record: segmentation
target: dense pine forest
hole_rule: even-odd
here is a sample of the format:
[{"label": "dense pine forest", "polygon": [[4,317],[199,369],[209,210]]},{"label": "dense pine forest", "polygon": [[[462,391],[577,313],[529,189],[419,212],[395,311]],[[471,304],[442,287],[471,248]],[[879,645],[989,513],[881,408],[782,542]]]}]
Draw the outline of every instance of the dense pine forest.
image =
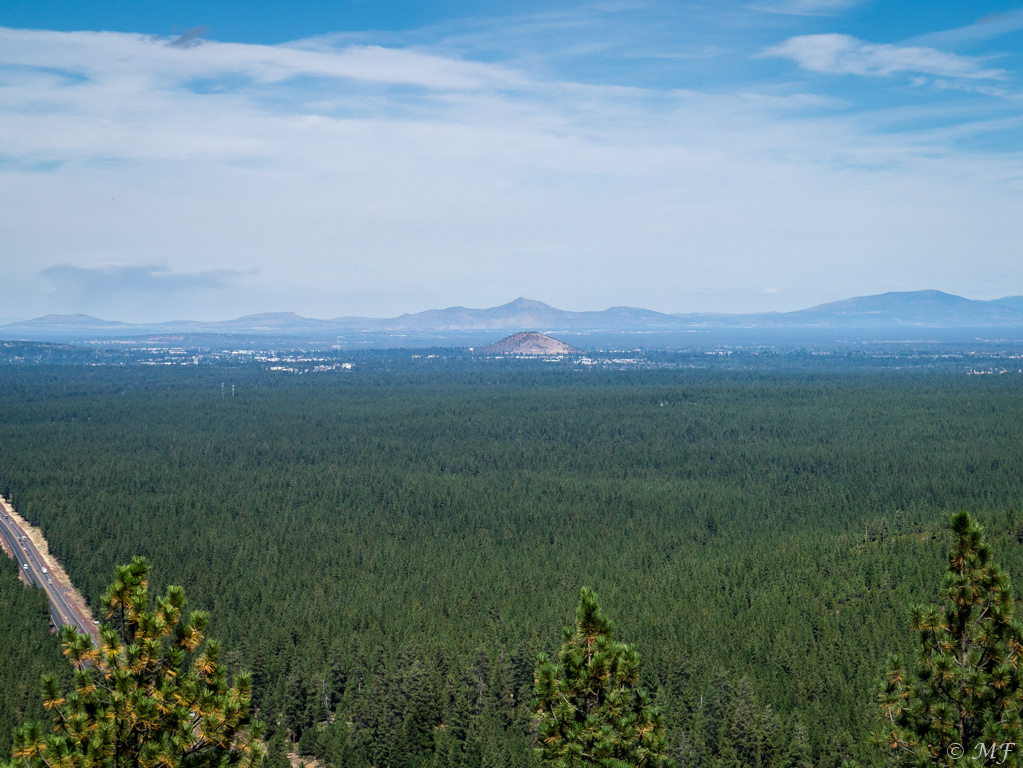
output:
[{"label": "dense pine forest", "polygon": [[44,719],[39,690],[40,677],[45,672],[55,672],[67,678],[67,670],[61,661],[58,640],[47,631],[49,623],[49,611],[45,592],[24,586],[18,578],[18,568],[14,560],[3,555],[0,559],[0,751],[3,761],[10,757],[11,730],[24,722]]},{"label": "dense pine forest", "polygon": [[[910,603],[936,600],[947,555],[949,515],[965,508],[984,524],[998,559],[1015,575],[1023,571],[1023,446],[1023,383],[1019,378],[888,372],[574,371],[536,365],[515,368],[375,371],[301,378],[250,370],[53,367],[0,367],[0,489],[45,535],[77,585],[96,606],[117,565],[143,554],[153,565],[154,588],[182,584],[193,607],[211,611],[210,635],[223,639],[230,667],[254,672],[254,703],[270,732],[270,765],[282,767],[286,742],[332,766],[533,766],[531,703],[537,653],[555,654],[584,585],[596,589],[619,637],[640,652],[642,682],[663,714],[669,749],[680,766],[838,767],[844,759],[880,763],[865,736],[878,723],[878,685],[888,653],[914,647],[905,612]],[[0,648],[17,647],[25,661],[0,662],[0,721],[35,715],[39,705],[23,682],[59,665],[42,595],[21,589],[9,563],[0,570]],[[10,731],[0,724],[0,749],[6,752]]]}]

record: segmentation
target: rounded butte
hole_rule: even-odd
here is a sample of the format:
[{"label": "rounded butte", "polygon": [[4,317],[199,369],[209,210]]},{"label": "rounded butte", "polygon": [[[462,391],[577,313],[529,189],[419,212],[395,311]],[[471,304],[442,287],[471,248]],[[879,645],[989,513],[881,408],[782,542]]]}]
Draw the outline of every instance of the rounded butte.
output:
[{"label": "rounded butte", "polygon": [[543,333],[535,332],[519,332],[488,346],[475,349],[476,354],[491,355],[561,355],[578,353],[579,350]]}]

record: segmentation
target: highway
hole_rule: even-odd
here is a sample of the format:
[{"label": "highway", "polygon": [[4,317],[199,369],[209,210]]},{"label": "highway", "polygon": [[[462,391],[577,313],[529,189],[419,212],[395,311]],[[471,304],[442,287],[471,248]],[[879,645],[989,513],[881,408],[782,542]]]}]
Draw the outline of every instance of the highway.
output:
[{"label": "highway", "polygon": [[54,578],[52,573],[43,574],[44,563],[41,556],[31,541],[16,523],[0,508],[0,532],[10,550],[14,552],[19,566],[31,582],[45,591],[49,599],[51,619],[55,627],[59,627],[70,624],[96,639],[98,634],[96,627],[91,625],[76,612],[62,593],[66,585],[59,584]]}]

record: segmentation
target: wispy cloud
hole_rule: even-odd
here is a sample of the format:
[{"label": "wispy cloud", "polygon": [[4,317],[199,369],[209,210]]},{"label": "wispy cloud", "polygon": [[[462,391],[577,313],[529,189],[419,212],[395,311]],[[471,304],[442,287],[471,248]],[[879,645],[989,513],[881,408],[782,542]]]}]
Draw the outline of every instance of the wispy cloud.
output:
[{"label": "wispy cloud", "polygon": [[118,293],[143,294],[170,294],[195,291],[222,290],[230,287],[241,277],[252,274],[252,270],[211,270],[195,273],[176,272],[166,265],[120,265],[97,267],[83,267],[66,264],[57,264],[44,269],[40,273],[56,290],[71,295],[92,295],[99,299]]},{"label": "wispy cloud", "polygon": [[783,14],[802,16],[823,16],[834,15],[855,6],[863,4],[864,0],[776,0],[772,2],[765,2],[753,3],[749,7],[754,10]]},{"label": "wispy cloud", "polygon": [[780,44],[763,50],[761,56],[789,58],[808,71],[832,74],[852,74],[864,76],[884,77],[904,73],[927,74],[942,77],[982,80],[1002,79],[1007,75],[1004,70],[987,68],[981,59],[950,53],[932,48],[870,43],[844,34],[817,34],[792,37]]},{"label": "wispy cloud", "polygon": [[945,45],[967,43],[974,43],[1014,32],[1023,29],[1023,9],[1010,12],[990,14],[969,25],[953,29],[920,35],[906,42],[918,45]]},{"label": "wispy cloud", "polygon": [[278,82],[298,76],[320,76],[448,90],[469,90],[514,83],[520,79],[515,73],[501,66],[471,61],[461,61],[408,49],[387,48],[371,45],[353,45],[335,49],[316,40],[276,46],[227,43],[208,41],[199,46],[191,33],[171,39],[103,32],[79,32],[69,33],[7,29],[0,27],[0,47],[3,51],[3,63],[10,66],[61,68],[89,77],[118,76],[127,79],[134,69],[136,77],[180,79],[222,73],[242,75],[262,83]]},{"label": "wispy cloud", "polygon": [[208,31],[207,27],[200,26],[188,30],[181,35],[167,42],[168,46],[182,48],[189,48],[197,46],[201,43],[200,37]]}]

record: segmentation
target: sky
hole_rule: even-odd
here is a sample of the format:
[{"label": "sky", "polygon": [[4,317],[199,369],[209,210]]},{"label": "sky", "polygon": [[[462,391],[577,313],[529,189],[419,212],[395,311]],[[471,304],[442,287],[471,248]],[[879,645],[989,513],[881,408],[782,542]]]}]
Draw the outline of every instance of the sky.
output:
[{"label": "sky", "polygon": [[885,291],[936,289],[981,300],[1023,293],[1023,2],[788,0],[642,2],[313,0],[227,2],[106,0],[0,0],[0,321],[69,312],[137,322],[229,319],[256,312],[293,311],[309,317],[386,316],[450,306],[489,307],[523,296],[574,311],[632,305],[667,312],[778,312]]}]

